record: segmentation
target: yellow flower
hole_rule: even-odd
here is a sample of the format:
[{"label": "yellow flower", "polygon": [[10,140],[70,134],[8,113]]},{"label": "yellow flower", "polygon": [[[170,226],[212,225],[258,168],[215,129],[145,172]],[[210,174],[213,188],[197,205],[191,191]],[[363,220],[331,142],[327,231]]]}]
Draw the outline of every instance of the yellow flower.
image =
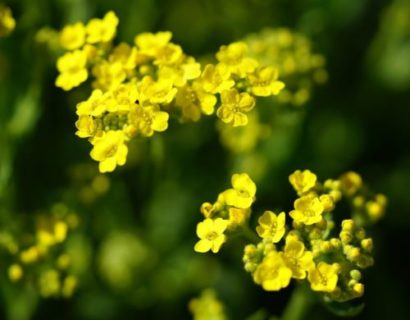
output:
[{"label": "yellow flower", "polygon": [[96,126],[93,117],[85,115],[81,115],[83,116],[79,116],[79,117],[75,124],[77,130],[75,134],[79,137],[81,138],[85,138],[92,137],[94,134],[96,130]]},{"label": "yellow flower", "polygon": [[153,104],[167,104],[171,102],[174,98],[177,92],[177,89],[173,87],[172,81],[168,80],[160,79],[158,81],[154,81],[150,76],[145,76],[142,80],[138,85],[140,96],[140,102],[148,101]]},{"label": "yellow flower", "polygon": [[230,89],[222,92],[221,97],[221,105],[217,111],[217,116],[225,123],[231,123],[234,127],[247,125],[248,121],[247,115],[244,113],[250,111],[254,108],[255,104],[255,100],[252,96],[247,93],[238,93],[238,91],[234,89]]},{"label": "yellow flower", "polygon": [[134,41],[137,46],[143,54],[153,57],[157,54],[158,50],[166,46],[169,42],[172,37],[172,32],[158,32],[154,34],[152,33],[141,33],[135,37]]},{"label": "yellow flower", "polygon": [[121,131],[109,131],[99,138],[92,142],[94,146],[90,154],[92,159],[99,161],[99,169],[101,173],[107,172],[111,172],[115,169],[117,165],[121,166],[125,164],[128,151],[128,149],[125,143],[125,134]]},{"label": "yellow flower", "polygon": [[14,30],[16,23],[12,15],[11,9],[7,7],[2,4],[0,4],[0,37],[2,37],[6,36],[12,32]]},{"label": "yellow flower", "polygon": [[330,292],[335,291],[338,279],[338,274],[340,271],[340,266],[336,263],[332,264],[328,264],[324,262],[320,262],[317,266],[310,269],[308,275],[308,279],[310,283],[312,290],[317,291],[326,292]]},{"label": "yellow flower", "polygon": [[180,61],[183,57],[183,53],[182,48],[178,45],[171,43],[167,43],[167,44],[157,49],[155,56],[154,64],[157,65],[171,65],[176,63]]},{"label": "yellow flower", "polygon": [[119,45],[115,47],[109,57],[109,61],[112,62],[119,62],[123,65],[122,66],[127,72],[132,73],[133,69],[137,66],[138,60],[138,52],[136,48],[137,47],[132,47],[130,46],[126,43],[120,43]]},{"label": "yellow flower", "polygon": [[292,271],[292,277],[298,279],[302,279],[306,278],[306,273],[310,268],[314,267],[313,257],[313,253],[309,251],[305,251],[305,247],[303,242],[302,242],[296,237],[292,235],[288,235],[286,238],[286,242],[284,250],[282,256],[286,264]]},{"label": "yellow flower", "polygon": [[179,88],[176,97],[176,105],[182,109],[182,113],[184,118],[192,121],[198,121],[200,118],[202,113],[209,115],[214,112],[214,107],[217,101],[216,97],[214,95],[204,92],[198,84],[196,82],[191,86],[186,86]]},{"label": "yellow flower", "polygon": [[107,104],[107,110],[111,112],[129,112],[135,105],[139,97],[139,96],[136,84],[132,82],[129,83],[121,84],[112,91],[111,92],[113,102],[109,100]]},{"label": "yellow flower", "polygon": [[189,302],[189,309],[192,314],[194,320],[227,320],[224,310],[224,306],[217,298],[214,291],[210,289],[207,289],[202,292],[200,296],[194,299]]},{"label": "yellow flower", "polygon": [[77,50],[76,51],[67,53],[61,57],[57,61],[57,68],[61,74],[57,78],[55,83],[57,87],[59,87],[67,91],[73,88],[78,86],[82,83],[87,80],[88,76],[88,72],[86,68],[87,59],[86,55],[83,51]]},{"label": "yellow flower", "polygon": [[307,196],[303,196],[295,201],[294,204],[295,210],[293,210],[288,214],[293,218],[295,222],[302,223],[306,225],[311,225],[320,222],[322,219],[322,214],[324,210],[324,206],[316,196],[308,195]]},{"label": "yellow flower", "polygon": [[168,123],[169,115],[167,112],[161,111],[158,106],[147,106],[143,107],[139,105],[135,109],[130,112],[129,116],[129,121],[142,135],[147,137],[151,136],[156,132],[161,132],[165,131],[168,127]]},{"label": "yellow flower", "polygon": [[258,62],[254,59],[246,56],[248,49],[246,43],[242,42],[236,42],[226,46],[222,46],[216,56],[219,62],[225,65],[231,73],[236,73],[240,78],[245,77],[245,75],[254,71],[258,65]]},{"label": "yellow flower", "polygon": [[266,291],[277,291],[288,286],[290,282],[292,275],[291,269],[287,267],[281,255],[276,251],[272,251],[268,253],[268,254],[258,266],[254,273],[254,279],[256,283],[261,285]]},{"label": "yellow flower", "polygon": [[298,194],[302,194],[307,192],[313,188],[316,184],[317,179],[316,175],[309,170],[304,170],[303,172],[299,170],[297,170],[289,176],[289,181],[293,187],[298,193]]},{"label": "yellow flower", "polygon": [[91,19],[88,23],[86,27],[87,35],[87,42],[93,44],[101,42],[105,43],[111,41],[114,37],[116,33],[116,29],[119,21],[118,18],[113,11],[109,11],[102,19]]},{"label": "yellow flower", "polygon": [[224,65],[218,64],[217,66],[209,64],[205,66],[205,67],[203,72],[201,76],[201,83],[205,91],[213,94],[217,93],[221,93],[222,91],[227,90],[234,86],[235,82],[231,79],[231,75],[227,67]]},{"label": "yellow flower", "polygon": [[232,207],[231,206],[228,210],[229,218],[229,228],[234,228],[238,226],[243,225],[248,218],[250,214],[250,209],[244,209]]},{"label": "yellow flower", "polygon": [[259,236],[264,239],[271,239],[273,243],[279,242],[282,238],[285,232],[285,212],[282,212],[278,215],[277,215],[271,211],[265,211],[264,213],[258,220],[259,225],[255,228]]},{"label": "yellow flower", "polygon": [[348,196],[352,196],[353,195],[361,188],[363,183],[362,180],[361,176],[355,172],[351,171],[344,174],[340,177],[341,188],[344,193]]},{"label": "yellow flower", "polygon": [[160,65],[158,72],[158,79],[171,80],[174,86],[178,87],[182,87],[186,85],[188,80],[192,80],[198,78],[201,74],[201,69],[200,64],[196,62],[194,58],[188,56],[183,62],[172,65]]},{"label": "yellow flower", "polygon": [[86,33],[85,26],[80,22],[76,22],[78,23],[68,25],[63,28],[59,35],[59,41],[61,46],[65,49],[70,50],[74,50],[79,48],[83,46],[85,42]]},{"label": "yellow flower", "polygon": [[255,198],[256,190],[256,185],[246,173],[241,174],[234,174],[231,180],[233,188],[227,190],[223,192],[223,198],[228,205],[243,209],[249,209]]},{"label": "yellow flower", "polygon": [[217,253],[220,249],[222,245],[226,240],[224,233],[228,225],[228,221],[221,218],[218,218],[214,220],[210,219],[206,219],[198,224],[196,229],[197,235],[200,239],[195,245],[194,250],[197,252],[204,253],[210,250],[214,253]]},{"label": "yellow flower", "polygon": [[122,64],[120,61],[110,62],[104,60],[93,67],[92,72],[95,77],[95,81],[93,82],[93,86],[104,91],[113,90],[125,80],[127,76]]},{"label": "yellow flower", "polygon": [[285,86],[283,82],[277,80],[278,76],[278,70],[273,67],[269,66],[267,67],[263,67],[256,70],[255,73],[249,75],[248,77],[251,88],[254,95],[259,96],[266,96],[277,95]]},{"label": "yellow flower", "polygon": [[98,117],[102,115],[107,109],[107,107],[105,101],[106,101],[105,96],[103,99],[103,93],[100,89],[95,89],[94,91],[93,89],[91,96],[85,101],[81,102],[77,104],[76,114],[80,116],[90,116]]}]

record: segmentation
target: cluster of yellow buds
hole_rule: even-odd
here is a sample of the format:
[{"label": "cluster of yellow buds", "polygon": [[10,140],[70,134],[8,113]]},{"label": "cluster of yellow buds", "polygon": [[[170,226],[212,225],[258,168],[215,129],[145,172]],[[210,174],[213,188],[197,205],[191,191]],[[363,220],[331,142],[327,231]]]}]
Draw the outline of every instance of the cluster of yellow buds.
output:
[{"label": "cluster of yellow buds", "polygon": [[21,282],[32,285],[37,288],[40,295],[44,297],[56,297],[60,296],[68,298],[72,295],[77,285],[77,278],[69,272],[71,261],[70,255],[65,250],[65,242],[69,232],[77,227],[79,221],[77,215],[69,210],[64,204],[55,204],[51,210],[51,214],[40,214],[37,218],[37,224],[35,233],[26,234],[20,237],[21,241],[16,241],[10,233],[4,233],[0,234],[0,247],[7,249],[8,258],[10,262],[7,272],[11,282]]},{"label": "cluster of yellow buds", "polygon": [[310,99],[313,88],[315,84],[321,84],[327,81],[328,76],[325,68],[326,62],[324,56],[313,52],[311,41],[305,36],[286,28],[268,28],[259,33],[250,35],[245,40],[249,47],[249,53],[254,57],[263,62],[268,62],[278,68],[282,79],[286,83],[286,87],[278,98],[278,102],[297,106],[302,106]]},{"label": "cluster of yellow buds", "polygon": [[0,37],[4,37],[8,35],[14,30],[16,23],[13,17],[11,10],[6,6],[2,4],[0,4]]},{"label": "cluster of yellow buds", "polygon": [[[297,170],[289,176],[289,181],[299,196],[294,202],[294,208],[287,213],[283,212],[276,213],[268,210],[259,216],[256,231],[251,238],[253,242],[245,246],[243,259],[245,270],[251,273],[254,281],[268,291],[277,291],[288,286],[292,279],[307,280],[312,290],[322,293],[325,299],[334,301],[343,302],[362,296],[364,292],[364,285],[360,283],[362,271],[373,264],[372,250],[373,242],[366,234],[364,227],[360,224],[363,220],[355,212],[355,205],[350,201],[353,216],[351,220],[338,218],[337,204],[344,199],[351,200],[364,188],[361,177],[356,173],[348,172],[336,180],[318,181],[317,176],[309,170]],[[204,203],[200,209],[206,220],[197,224],[197,234],[200,239],[195,246],[195,252],[205,252],[212,250],[215,254],[227,239],[227,234],[230,230],[229,226],[245,225],[248,221],[251,207],[255,199],[256,187],[248,175],[243,173],[233,175],[232,180],[233,188],[222,192],[214,204]],[[340,233],[335,232],[335,220],[342,220]],[[243,227],[244,235],[249,236],[250,228]],[[291,226],[287,226],[285,221],[291,217]],[[241,210],[239,215],[233,215],[237,210]],[[237,220],[237,216],[243,217]]]},{"label": "cluster of yellow buds", "polygon": [[224,306],[217,298],[214,290],[210,289],[205,289],[198,298],[192,299],[189,303],[189,309],[192,314],[194,320],[207,320],[211,319],[216,320],[226,320],[227,318],[224,310]]},{"label": "cluster of yellow buds", "polygon": [[125,165],[128,151],[128,142],[136,136],[149,137],[155,133],[167,130],[170,114],[186,121],[198,121],[202,115],[211,115],[215,113],[222,122],[236,126],[245,126],[248,121],[247,113],[255,107],[256,97],[276,96],[284,87],[284,83],[278,80],[278,68],[267,65],[263,65],[248,55],[248,46],[243,42],[236,42],[226,46],[222,46],[216,54],[217,63],[201,66],[194,58],[185,54],[180,46],[171,42],[171,32],[143,33],[135,37],[133,47],[123,42],[114,47],[113,42],[119,20],[113,12],[109,12],[101,19],[92,19],[85,25],[80,22],[65,27],[60,34],[60,45],[68,51],[57,60],[57,67],[60,73],[55,84],[65,90],[70,90],[86,81],[91,73],[93,90],[89,98],[77,105],[77,135],[82,138],[88,138],[93,146],[90,157],[99,162],[100,172],[111,172],[118,166]]}]

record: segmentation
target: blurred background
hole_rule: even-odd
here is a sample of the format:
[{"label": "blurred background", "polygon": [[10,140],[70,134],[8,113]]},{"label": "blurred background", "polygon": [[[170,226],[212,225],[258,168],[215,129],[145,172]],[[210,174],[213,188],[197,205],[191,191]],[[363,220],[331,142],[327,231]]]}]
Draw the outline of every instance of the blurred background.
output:
[{"label": "blurred background", "polygon": [[[410,2],[406,0],[242,0],[173,0],[116,0],[22,0],[4,2],[12,11],[17,24],[14,32],[0,42],[0,319],[161,319],[189,319],[188,302],[206,288],[213,288],[231,319],[245,319],[254,313],[280,316],[293,288],[274,293],[264,292],[242,268],[242,240],[229,242],[218,255],[194,253],[196,223],[201,219],[199,208],[203,201],[214,201],[218,192],[226,188],[233,172],[248,171],[258,184],[257,209],[291,208],[294,195],[286,177],[296,169],[311,169],[322,180],[336,177],[348,170],[358,171],[372,189],[386,194],[389,200],[386,215],[370,232],[375,242],[375,265],[364,274],[366,308],[356,319],[408,319],[409,251],[410,202],[407,189],[410,179]],[[67,93],[55,87],[57,57],[52,42],[53,29],[58,31],[66,24],[101,16],[111,9],[119,16],[118,40],[131,42],[139,32],[167,30],[173,32],[173,41],[181,45],[188,54],[205,59],[217,51],[221,45],[243,39],[252,42],[265,28],[286,28],[309,39],[309,50],[322,56],[327,64],[320,63],[323,72],[303,80],[309,97],[295,103],[266,100],[261,102],[263,109],[273,104],[274,113],[258,115],[268,131],[244,148],[230,147],[229,139],[211,118],[181,125],[174,121],[166,133],[147,140],[136,141],[131,149],[127,165],[108,175],[98,175],[97,164],[89,158],[90,145],[75,136],[75,105],[89,94],[89,88],[80,88]],[[71,228],[66,240],[53,251],[49,260],[28,268],[26,280],[14,283],[9,280],[8,268],[13,262],[13,242],[29,243],[39,225],[64,218]],[[53,297],[52,275],[43,273],[52,265],[58,265],[74,278],[67,277],[66,298]],[[310,312],[317,319],[332,319],[337,317],[318,303]],[[39,294],[34,283],[45,283]],[[275,32],[264,31],[267,38]]]}]

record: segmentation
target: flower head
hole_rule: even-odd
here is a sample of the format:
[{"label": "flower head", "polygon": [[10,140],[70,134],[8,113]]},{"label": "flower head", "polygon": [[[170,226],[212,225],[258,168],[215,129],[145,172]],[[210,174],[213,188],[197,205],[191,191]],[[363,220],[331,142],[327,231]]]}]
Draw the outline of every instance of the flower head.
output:
[{"label": "flower head", "polygon": [[103,42],[101,43],[105,43],[111,41],[114,37],[116,33],[116,29],[119,21],[118,18],[113,11],[109,11],[102,19],[91,19],[88,23],[86,27],[87,35],[87,42],[93,44]]},{"label": "flower head", "polygon": [[292,277],[298,279],[302,279],[306,278],[306,272],[314,266],[313,257],[312,252],[306,250],[303,242],[296,237],[292,235],[288,235],[286,238],[286,244],[282,256],[286,264],[292,271]]},{"label": "flower head", "polygon": [[240,174],[234,174],[231,180],[233,188],[227,190],[223,192],[223,197],[225,201],[228,205],[243,209],[249,208],[253,202],[255,198],[256,190],[256,185],[246,173]]},{"label": "flower head", "polygon": [[87,57],[84,51],[76,50],[76,51],[67,53],[61,57],[57,61],[57,68],[60,73],[56,80],[56,86],[68,91],[86,81],[88,77],[88,72],[86,68]]},{"label": "flower head", "polygon": [[257,96],[266,96],[277,95],[285,86],[283,82],[277,80],[278,78],[278,70],[270,66],[259,68],[254,73],[248,76],[250,85],[252,89],[252,93]]},{"label": "flower head", "polygon": [[216,56],[219,62],[227,67],[230,72],[239,75],[239,77],[244,77],[245,75],[254,71],[258,65],[258,62],[254,59],[246,56],[248,49],[247,44],[243,42],[235,42],[226,46],[222,46]]},{"label": "flower head", "polygon": [[271,239],[273,243],[279,242],[282,238],[285,232],[285,212],[282,212],[278,215],[277,215],[271,211],[265,211],[263,215],[258,219],[259,225],[255,228],[259,236],[264,239]]},{"label": "flower head", "polygon": [[304,224],[309,225],[320,222],[322,219],[322,214],[324,210],[324,207],[321,201],[316,196],[312,195],[308,195],[298,198],[294,203],[295,210],[293,210],[288,214],[293,218],[295,222],[303,223]]},{"label": "flower head", "polygon": [[59,35],[59,41],[61,46],[65,49],[69,50],[73,50],[78,49],[84,45],[86,36],[86,31],[85,27],[82,22],[79,22],[65,26]]},{"label": "flower head", "polygon": [[208,218],[198,224],[196,232],[197,232],[197,236],[201,239],[195,244],[194,250],[197,252],[204,253],[210,250],[214,253],[217,253],[220,249],[222,245],[226,240],[224,233],[228,225],[228,221],[221,218],[218,218],[214,220]]},{"label": "flower head", "polygon": [[254,108],[255,104],[255,100],[252,96],[247,93],[240,93],[234,89],[228,89],[230,90],[223,91],[221,95],[221,105],[217,111],[217,115],[223,122],[227,123],[231,123],[234,127],[247,125],[248,121],[248,117],[245,113],[250,111]]},{"label": "flower head", "polygon": [[302,194],[307,192],[313,188],[315,186],[317,179],[316,175],[309,170],[305,170],[302,172],[301,170],[297,170],[289,176],[289,181],[293,187],[298,193],[298,194]]},{"label": "flower head", "polygon": [[317,266],[310,269],[308,275],[308,279],[311,285],[312,290],[317,291],[326,292],[330,292],[335,291],[338,279],[338,274],[340,271],[340,266],[336,263],[332,264],[328,264],[325,262],[320,262]]},{"label": "flower head", "polygon": [[125,143],[125,136],[123,131],[109,131],[100,138],[94,139],[93,144],[94,146],[90,154],[92,159],[99,161],[99,169],[101,173],[107,172],[111,172],[115,169],[117,165],[121,166],[125,164],[128,151],[128,149]]}]

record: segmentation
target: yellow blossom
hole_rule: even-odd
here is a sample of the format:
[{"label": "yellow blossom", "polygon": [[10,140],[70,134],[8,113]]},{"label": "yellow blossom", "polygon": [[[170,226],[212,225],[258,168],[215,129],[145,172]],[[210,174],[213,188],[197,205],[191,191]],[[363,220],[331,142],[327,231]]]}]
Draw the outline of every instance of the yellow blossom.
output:
[{"label": "yellow blossom", "polygon": [[263,67],[256,70],[255,73],[249,75],[248,77],[251,88],[254,95],[259,96],[266,96],[277,95],[285,86],[283,82],[277,80],[278,78],[278,71],[276,68],[269,66]]},{"label": "yellow blossom", "polygon": [[302,172],[301,170],[297,170],[289,176],[289,181],[293,187],[298,193],[298,194],[302,194],[307,192],[313,188],[316,184],[317,179],[316,175],[309,170],[305,170]]},{"label": "yellow blossom", "polygon": [[61,88],[67,91],[73,88],[78,86],[82,83],[87,80],[88,76],[88,72],[86,68],[87,58],[86,54],[83,51],[77,50],[76,51],[67,53],[61,57],[57,61],[57,68],[60,73],[55,82],[56,86]]},{"label": "yellow blossom", "polygon": [[245,113],[250,111],[254,108],[255,104],[255,100],[252,96],[247,93],[239,93],[236,89],[231,89],[222,92],[221,97],[221,105],[217,111],[217,116],[225,123],[231,123],[234,127],[247,125],[248,121],[247,115]]},{"label": "yellow blossom", "polygon": [[271,239],[273,243],[279,242],[282,238],[285,232],[285,212],[281,212],[281,213],[277,215],[271,211],[265,211],[264,213],[258,220],[259,225],[255,228],[259,236],[264,239]]},{"label": "yellow blossom", "polygon": [[295,201],[294,204],[295,210],[293,210],[288,214],[293,218],[295,222],[302,223],[306,225],[311,225],[320,222],[322,219],[322,214],[324,210],[324,206],[316,196],[312,195],[306,195],[308,196],[303,196]]},{"label": "yellow blossom", "polygon": [[194,250],[197,252],[204,253],[210,250],[214,253],[217,253],[220,249],[222,245],[226,240],[224,233],[228,225],[228,221],[221,218],[218,218],[214,220],[208,218],[198,224],[196,232],[197,232],[197,236],[201,239],[195,244]]},{"label": "yellow blossom", "polygon": [[236,74],[240,77],[244,77],[245,75],[254,71],[258,65],[258,62],[254,59],[246,56],[248,49],[246,43],[242,42],[236,42],[226,46],[222,46],[216,56],[220,63],[226,65],[229,71]]},{"label": "yellow blossom", "polygon": [[317,266],[310,269],[308,275],[308,279],[310,283],[312,290],[316,291],[325,292],[333,292],[336,288],[337,283],[338,279],[338,274],[340,271],[340,266],[336,263],[332,264],[328,264],[324,262],[320,262]]},{"label": "yellow blossom", "polygon": [[154,56],[157,54],[158,50],[162,48],[168,44],[172,36],[172,32],[158,32],[154,34],[152,33],[142,33],[136,36],[134,40],[135,43],[142,53],[149,56]]},{"label": "yellow blossom", "polygon": [[61,46],[65,49],[70,50],[74,50],[79,48],[83,46],[85,42],[86,32],[85,27],[82,22],[79,22],[65,26],[59,35],[59,41]]},{"label": "yellow blossom", "polygon": [[114,37],[116,33],[116,29],[119,21],[117,17],[113,11],[109,11],[102,19],[91,19],[88,23],[86,27],[87,35],[87,42],[93,44],[101,42],[104,43],[111,41]]},{"label": "yellow blossom", "polygon": [[177,89],[173,87],[172,81],[168,80],[160,79],[158,81],[154,81],[150,76],[145,76],[139,84],[138,88],[140,95],[140,102],[144,102],[147,101],[153,104],[159,103],[160,104],[167,104],[171,102],[174,98],[177,92]]},{"label": "yellow blossom", "polygon": [[309,251],[305,251],[304,243],[294,236],[290,235],[286,237],[286,242],[284,250],[282,256],[286,264],[292,271],[292,277],[298,279],[302,279],[306,278],[306,273],[310,268],[314,267],[313,257],[313,253]]},{"label": "yellow blossom", "polygon": [[0,4],[0,37],[2,37],[6,36],[12,32],[14,30],[16,23],[12,15],[11,9],[2,4]]},{"label": "yellow blossom", "polygon": [[201,83],[205,91],[213,94],[217,93],[221,93],[222,91],[227,90],[233,87],[235,83],[231,78],[231,75],[228,68],[224,65],[218,64],[217,66],[209,64],[205,66],[205,67],[203,72],[201,76]]},{"label": "yellow blossom", "polygon": [[181,108],[182,112],[184,118],[193,121],[198,121],[200,118],[202,113],[208,115],[212,114],[214,111],[214,107],[217,101],[216,97],[214,95],[204,92],[198,84],[194,83],[192,86],[188,86],[188,85],[178,89],[176,96],[176,105]]},{"label": "yellow blossom", "polygon": [[75,134],[79,137],[82,138],[87,138],[92,137],[95,133],[96,129],[96,125],[94,120],[93,117],[85,115],[81,115],[83,116],[79,116],[78,120],[75,123],[77,130]]},{"label": "yellow blossom", "polygon": [[93,86],[104,91],[110,90],[114,89],[125,80],[127,76],[122,64],[120,61],[108,62],[104,60],[93,67],[92,72],[95,77],[95,81],[93,82]]},{"label": "yellow blossom", "polygon": [[121,131],[109,131],[101,137],[93,141],[94,146],[90,154],[92,159],[99,161],[99,169],[101,173],[107,172],[111,172],[115,169],[117,165],[121,166],[125,164],[128,151],[128,149],[125,143],[125,134]]},{"label": "yellow blossom", "polygon": [[91,116],[89,115],[96,117],[101,116],[107,109],[106,103],[101,90],[97,89],[93,90],[89,98],[85,101],[81,102],[77,104],[76,114],[80,116]]},{"label": "yellow blossom", "polygon": [[225,201],[228,205],[243,209],[250,208],[255,198],[256,190],[256,185],[246,173],[240,174],[234,174],[231,180],[233,188],[227,190],[223,192],[223,197]]},{"label": "yellow blossom", "polygon": [[186,85],[188,81],[198,78],[201,74],[201,68],[200,64],[196,62],[194,58],[190,57],[186,57],[182,62],[171,65],[160,65],[158,71],[158,78],[167,80],[171,80],[174,86],[178,87],[182,87]]},{"label": "yellow blossom", "polygon": [[109,57],[109,61],[112,62],[120,62],[122,66],[127,72],[132,73],[133,69],[137,66],[138,62],[138,52],[136,48],[137,47],[132,47],[130,46],[126,43],[120,43],[119,45],[114,48],[110,56]]},{"label": "yellow blossom", "polygon": [[276,251],[271,251],[265,257],[262,262],[258,265],[254,273],[254,279],[256,283],[261,285],[265,290],[270,291],[277,291],[288,286],[292,276],[292,272],[290,268],[287,267],[281,255]]},{"label": "yellow blossom", "polygon": [[168,127],[168,123],[169,115],[167,112],[161,111],[158,106],[147,106],[143,107],[138,104],[135,109],[130,112],[129,116],[129,121],[142,135],[147,137],[151,136],[156,132],[161,132],[165,131]]},{"label": "yellow blossom", "polygon": [[340,177],[340,182],[342,191],[347,195],[350,196],[354,195],[362,186],[362,179],[360,175],[355,172],[351,171],[344,174]]},{"label": "yellow blossom", "polygon": [[181,47],[178,45],[171,43],[167,43],[167,44],[157,49],[155,56],[155,59],[154,64],[157,65],[171,65],[176,63],[180,61],[183,56],[183,52]]},{"label": "yellow blossom", "polygon": [[193,316],[193,320],[228,320],[224,312],[224,306],[217,298],[214,291],[209,289],[203,291],[199,297],[191,300],[189,303],[189,309]]},{"label": "yellow blossom", "polygon": [[238,226],[243,225],[245,222],[249,217],[250,213],[250,209],[244,209],[232,207],[231,206],[228,210],[229,218],[229,228],[234,228]]}]

